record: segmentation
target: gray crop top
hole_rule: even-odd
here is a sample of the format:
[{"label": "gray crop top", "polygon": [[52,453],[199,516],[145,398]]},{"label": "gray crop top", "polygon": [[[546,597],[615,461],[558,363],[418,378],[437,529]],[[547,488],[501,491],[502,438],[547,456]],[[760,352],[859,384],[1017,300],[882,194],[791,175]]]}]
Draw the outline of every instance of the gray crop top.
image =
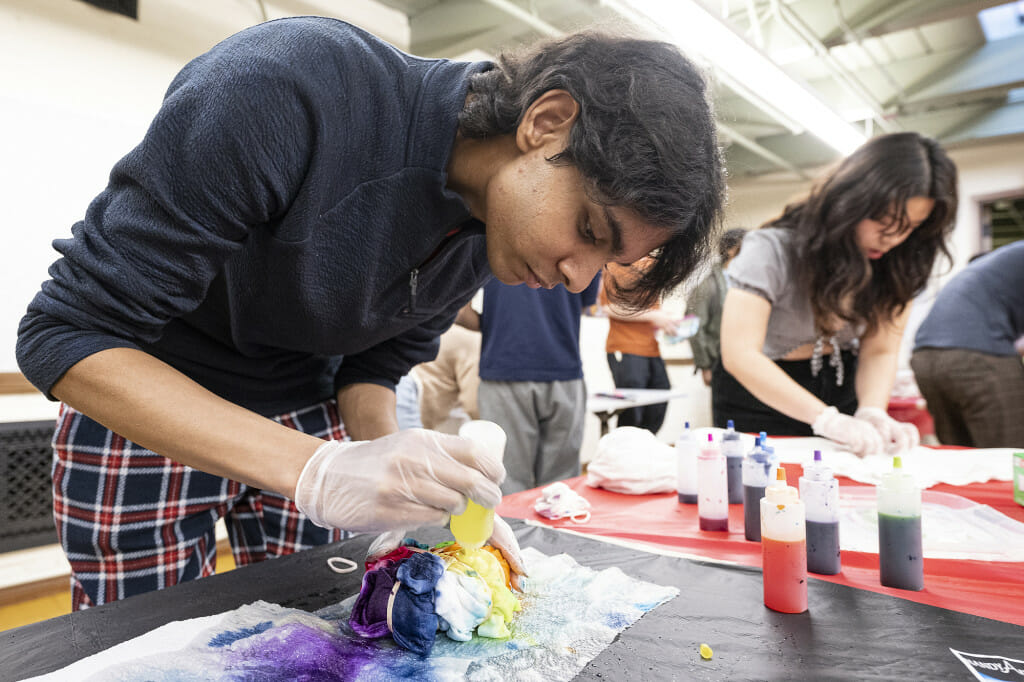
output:
[{"label": "gray crop top", "polygon": [[[824,337],[816,331],[809,296],[797,283],[791,261],[792,255],[789,249],[793,231],[782,228],[766,228],[748,232],[743,241],[741,251],[725,271],[729,286],[748,291],[768,300],[772,306],[762,352],[772,360],[780,359],[793,350],[808,343],[816,344],[811,362],[815,375],[821,370],[822,350],[826,342],[843,350],[857,350],[864,326],[846,324],[832,337]],[[841,369],[838,354],[829,363],[839,371],[838,383],[842,384]]]}]

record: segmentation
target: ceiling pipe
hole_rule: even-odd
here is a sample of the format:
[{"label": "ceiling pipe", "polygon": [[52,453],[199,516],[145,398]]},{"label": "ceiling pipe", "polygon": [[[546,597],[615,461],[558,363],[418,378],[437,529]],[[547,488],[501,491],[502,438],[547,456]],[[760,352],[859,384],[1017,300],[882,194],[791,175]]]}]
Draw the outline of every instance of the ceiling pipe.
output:
[{"label": "ceiling pipe", "polygon": [[873,65],[883,76],[894,90],[897,96],[897,104],[902,102],[905,98],[905,91],[901,84],[898,83],[888,70],[875,57],[865,46],[862,38],[857,31],[850,27],[843,12],[841,5],[841,0],[833,0],[833,6],[840,26],[846,35],[852,38],[854,43],[866,54]]},{"label": "ceiling pipe", "polygon": [[[564,35],[563,31],[507,0],[481,0],[486,4],[491,6],[517,19],[545,35],[554,37]],[[733,141],[781,168],[795,173],[806,179],[810,178],[797,167],[772,152],[720,122],[716,122],[717,128]],[[621,8],[618,3],[601,2],[608,5],[639,27],[645,24],[639,15]],[[793,121],[786,119],[781,121],[786,128],[793,131]],[[774,111],[774,106],[768,108]]]},{"label": "ceiling pipe", "polygon": [[894,132],[898,127],[885,117],[883,106],[860,82],[832,57],[828,49],[813,33],[810,29],[793,11],[778,0],[772,0],[773,10],[777,18],[809,46],[814,50],[832,74],[856,96],[868,105],[879,128],[887,132]]}]

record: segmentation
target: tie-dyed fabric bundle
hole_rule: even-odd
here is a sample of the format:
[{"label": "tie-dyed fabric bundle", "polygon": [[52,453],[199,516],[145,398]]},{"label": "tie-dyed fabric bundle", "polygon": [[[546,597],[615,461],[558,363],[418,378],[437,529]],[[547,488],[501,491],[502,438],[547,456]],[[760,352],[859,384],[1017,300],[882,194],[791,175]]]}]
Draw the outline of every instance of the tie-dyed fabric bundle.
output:
[{"label": "tie-dyed fabric bundle", "polygon": [[[449,610],[445,600],[459,592],[435,596],[437,624],[448,621],[447,636],[438,636],[426,657],[401,647],[389,636],[363,637],[351,625],[358,595],[313,614],[260,601],[215,616],[174,622],[45,676],[38,680],[152,680],[158,682],[185,680],[381,680],[404,679],[427,680],[570,680],[622,632],[648,611],[676,596],[679,590],[634,579],[615,567],[597,571],[579,565],[568,555],[547,556],[532,548],[524,548],[523,557],[530,577],[522,580],[521,608],[509,622],[507,637],[482,636],[479,625],[471,632],[467,620],[447,616],[464,607],[467,613],[478,613],[484,600],[479,593]],[[424,558],[427,568],[411,566],[408,570],[413,580],[433,580],[435,559]],[[421,582],[409,596],[412,603],[425,593]],[[442,574],[462,582],[467,574],[447,570]],[[408,557],[427,554],[443,562],[439,553],[410,551]],[[444,592],[446,578],[438,577],[436,585]]]}]

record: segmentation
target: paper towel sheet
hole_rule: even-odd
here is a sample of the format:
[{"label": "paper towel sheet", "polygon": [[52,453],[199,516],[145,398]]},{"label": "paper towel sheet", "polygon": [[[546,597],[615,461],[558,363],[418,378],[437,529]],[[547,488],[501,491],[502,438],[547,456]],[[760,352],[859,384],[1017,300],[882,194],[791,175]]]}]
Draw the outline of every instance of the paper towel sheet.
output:
[{"label": "paper towel sheet", "polygon": [[354,634],[346,624],[355,596],[313,614],[259,601],[215,616],[174,622],[34,680],[151,680],[158,682],[185,680],[283,680],[308,679],[380,680],[401,679],[430,680],[568,680],[645,613],[676,596],[680,590],[633,579],[615,567],[598,571],[580,566],[568,555],[547,556],[531,547],[522,551],[530,577],[524,580],[523,609],[512,623],[513,636],[504,641],[475,637],[468,642],[456,642],[440,636],[429,657],[423,659],[395,645],[391,639],[365,640]]}]

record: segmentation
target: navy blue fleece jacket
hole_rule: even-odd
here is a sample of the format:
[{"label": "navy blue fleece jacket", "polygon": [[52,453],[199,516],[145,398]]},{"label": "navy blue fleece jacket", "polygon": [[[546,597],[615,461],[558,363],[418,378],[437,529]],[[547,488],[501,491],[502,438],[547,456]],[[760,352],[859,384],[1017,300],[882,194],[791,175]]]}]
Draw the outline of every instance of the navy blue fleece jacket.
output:
[{"label": "navy blue fleece jacket", "polygon": [[364,381],[391,387],[409,368],[436,355],[437,336],[452,323],[456,312],[490,276],[482,224],[472,219],[462,198],[445,188],[447,167],[470,75],[490,66],[411,57],[359,29],[335,20],[308,17],[274,21],[240,32],[188,64],[172,82],[162,106],[141,144],[114,166],[108,184],[67,238],[53,242],[60,255],[20,324],[17,354],[23,373],[45,394],[73,364],[94,353],[114,347],[138,348],[160,358],[222,397],[265,415],[277,414],[330,398],[341,385]]}]

